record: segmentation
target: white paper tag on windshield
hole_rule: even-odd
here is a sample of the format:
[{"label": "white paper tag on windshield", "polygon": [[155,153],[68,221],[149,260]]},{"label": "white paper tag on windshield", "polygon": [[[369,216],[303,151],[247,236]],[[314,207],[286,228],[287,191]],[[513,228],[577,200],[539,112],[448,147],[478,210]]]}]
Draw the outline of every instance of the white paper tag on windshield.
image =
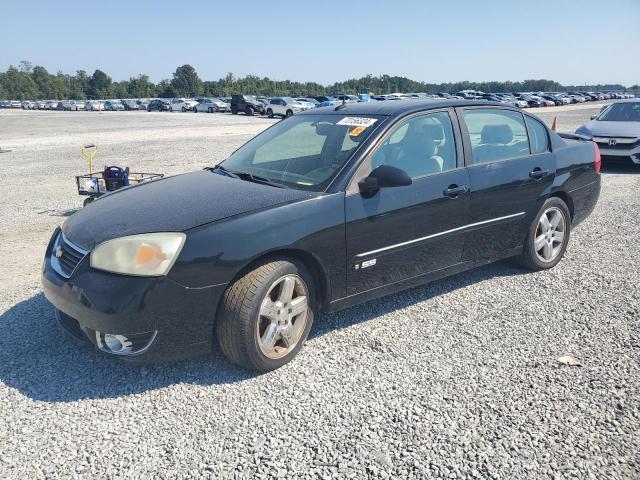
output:
[{"label": "white paper tag on windshield", "polygon": [[363,127],[366,128],[374,124],[378,120],[373,118],[359,117],[345,117],[336,123],[339,125],[359,127]]}]

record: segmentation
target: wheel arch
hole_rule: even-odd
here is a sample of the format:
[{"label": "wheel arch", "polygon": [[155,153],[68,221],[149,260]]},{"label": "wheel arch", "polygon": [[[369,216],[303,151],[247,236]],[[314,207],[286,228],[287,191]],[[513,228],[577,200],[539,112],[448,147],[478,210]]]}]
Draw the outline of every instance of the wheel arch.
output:
[{"label": "wheel arch", "polygon": [[308,270],[312,277],[314,290],[314,295],[317,302],[317,306],[321,309],[325,309],[329,301],[329,276],[319,260],[314,255],[307,251],[295,248],[282,248],[263,253],[254,258],[238,271],[231,281],[228,284],[227,289],[240,278],[247,273],[262,264],[277,260],[291,260],[301,264]]},{"label": "wheel arch", "polygon": [[553,191],[549,196],[549,198],[558,198],[564,201],[568,208],[572,221],[574,217],[574,205],[572,200],[570,196],[566,192],[561,190]]}]

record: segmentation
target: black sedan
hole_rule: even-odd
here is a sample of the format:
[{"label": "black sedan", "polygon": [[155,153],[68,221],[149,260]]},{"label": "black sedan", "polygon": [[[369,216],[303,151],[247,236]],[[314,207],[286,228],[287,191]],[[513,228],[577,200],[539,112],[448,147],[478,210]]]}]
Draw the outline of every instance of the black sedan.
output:
[{"label": "black sedan", "polygon": [[480,101],[430,100],[410,102],[354,103],[310,110],[279,122],[245,144],[222,163],[203,170],[129,187],[100,198],[68,219],[53,235],[46,250],[42,276],[44,291],[66,330],[106,353],[131,360],[155,361],[212,351],[215,340],[230,360],[255,371],[268,371],[289,362],[302,347],[318,311],[333,311],[511,256],[533,270],[553,268],[563,256],[572,230],[593,210],[600,192],[599,155],[596,145],[579,137],[564,139],[533,116],[506,105]]}]

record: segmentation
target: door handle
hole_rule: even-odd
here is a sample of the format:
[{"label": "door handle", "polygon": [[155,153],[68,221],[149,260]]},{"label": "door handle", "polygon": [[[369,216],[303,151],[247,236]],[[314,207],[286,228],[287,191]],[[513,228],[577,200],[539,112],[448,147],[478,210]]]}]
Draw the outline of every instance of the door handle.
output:
[{"label": "door handle", "polygon": [[529,176],[534,179],[541,179],[548,175],[549,174],[549,170],[544,170],[538,167],[534,168],[529,174]]},{"label": "door handle", "polygon": [[456,198],[464,194],[468,191],[468,187],[466,186],[459,186],[455,184],[453,184],[443,191],[444,195],[450,198]]}]

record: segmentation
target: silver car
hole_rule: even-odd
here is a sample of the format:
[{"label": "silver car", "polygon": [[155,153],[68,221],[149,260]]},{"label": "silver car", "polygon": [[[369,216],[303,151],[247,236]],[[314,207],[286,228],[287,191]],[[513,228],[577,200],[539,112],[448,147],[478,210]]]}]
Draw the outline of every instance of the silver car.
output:
[{"label": "silver car", "polygon": [[225,102],[217,98],[201,98],[197,99],[198,103],[193,108],[193,112],[207,112],[211,113],[216,112],[226,112],[228,109],[228,104]]},{"label": "silver car", "polygon": [[603,107],[600,113],[592,116],[591,120],[577,129],[576,133],[592,137],[599,147],[603,160],[612,160],[631,161],[636,164],[640,164],[640,99],[626,99]]}]

